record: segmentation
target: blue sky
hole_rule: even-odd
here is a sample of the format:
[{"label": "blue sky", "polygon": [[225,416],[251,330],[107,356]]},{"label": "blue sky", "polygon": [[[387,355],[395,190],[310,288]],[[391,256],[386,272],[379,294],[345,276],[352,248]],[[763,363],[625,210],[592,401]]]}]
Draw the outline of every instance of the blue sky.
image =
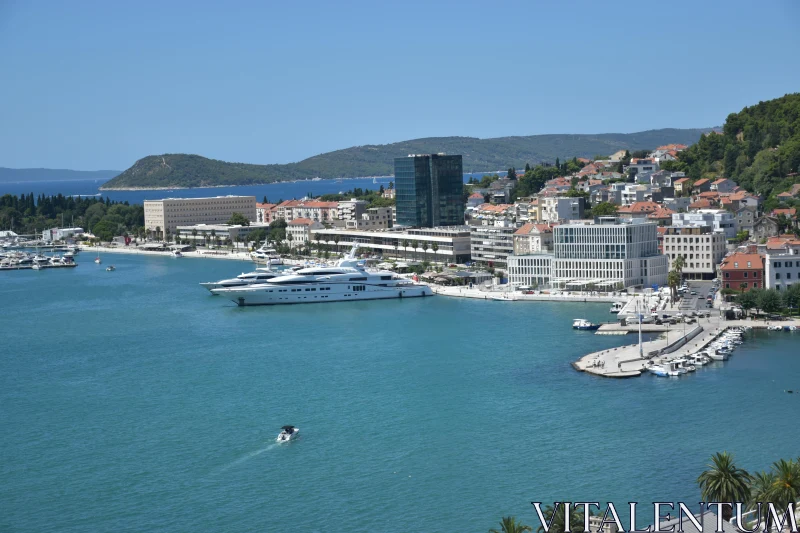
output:
[{"label": "blue sky", "polygon": [[0,166],[123,170],[145,155],[177,152],[194,153],[229,161],[283,163],[354,145],[387,143],[421,137],[457,135],[483,137],[553,133],[631,132],[664,127],[704,127],[722,124],[728,112],[800,89],[800,31],[800,4],[797,0],[692,2],[579,1],[435,2],[215,2],[170,0],[150,2],[0,0]]}]

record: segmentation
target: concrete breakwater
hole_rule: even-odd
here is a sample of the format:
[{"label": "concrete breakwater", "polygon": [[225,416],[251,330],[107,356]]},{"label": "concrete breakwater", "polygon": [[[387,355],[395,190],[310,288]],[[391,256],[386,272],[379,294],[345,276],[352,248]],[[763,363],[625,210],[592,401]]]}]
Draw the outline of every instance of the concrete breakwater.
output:
[{"label": "concrete breakwater", "polygon": [[[667,329],[665,337],[642,343],[641,348],[638,343],[587,354],[571,365],[577,370],[604,377],[616,378],[639,377],[646,371],[648,363],[652,362],[658,364],[699,351],[705,348],[727,329],[735,327],[751,327],[757,329],[768,329],[769,323],[747,320],[721,321],[718,316],[703,320],[691,330],[685,333],[676,331],[675,327]],[[800,319],[779,322],[781,326],[793,326],[800,327]],[[679,333],[679,338],[669,341],[670,332]]]},{"label": "concrete breakwater", "polygon": [[474,288],[430,285],[435,294],[446,296],[511,302],[538,301],[581,302],[605,303],[624,302],[628,300],[628,296],[605,293],[594,294],[586,293],[523,294],[519,291],[490,291]]}]

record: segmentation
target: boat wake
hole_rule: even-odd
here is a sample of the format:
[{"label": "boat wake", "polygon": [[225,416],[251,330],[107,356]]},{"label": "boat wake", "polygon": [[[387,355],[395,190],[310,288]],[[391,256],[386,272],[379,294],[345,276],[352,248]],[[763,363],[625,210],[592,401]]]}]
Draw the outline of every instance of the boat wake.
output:
[{"label": "boat wake", "polygon": [[266,452],[279,446],[280,444],[274,442],[262,448],[248,453],[240,457],[228,464],[224,466],[219,469],[218,474],[222,473],[249,460]]}]

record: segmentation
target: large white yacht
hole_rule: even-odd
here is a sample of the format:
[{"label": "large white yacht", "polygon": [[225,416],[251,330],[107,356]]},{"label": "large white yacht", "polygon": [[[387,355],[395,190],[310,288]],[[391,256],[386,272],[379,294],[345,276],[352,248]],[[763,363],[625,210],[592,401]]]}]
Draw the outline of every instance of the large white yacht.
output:
[{"label": "large white yacht", "polygon": [[271,270],[270,268],[257,268],[254,272],[242,273],[234,278],[222,280],[215,282],[204,282],[199,284],[206,288],[214,294],[213,289],[241,287],[259,283],[264,283],[269,280],[282,275]]},{"label": "large white yacht", "polygon": [[221,288],[213,289],[212,293],[224,296],[241,306],[328,302],[417,297],[432,296],[433,292],[427,285],[414,283],[388,271],[367,271],[361,262],[355,258],[355,246],[346,257],[337,262],[336,266],[303,268],[285,275],[274,277],[266,282],[240,287]]}]

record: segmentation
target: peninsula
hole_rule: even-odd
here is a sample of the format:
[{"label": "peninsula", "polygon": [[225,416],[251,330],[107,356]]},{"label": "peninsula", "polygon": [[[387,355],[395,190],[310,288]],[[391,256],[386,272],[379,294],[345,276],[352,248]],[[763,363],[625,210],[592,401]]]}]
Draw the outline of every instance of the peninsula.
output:
[{"label": "peninsula", "polygon": [[317,155],[296,163],[263,165],[225,162],[196,155],[180,154],[151,155],[138,160],[134,165],[103,185],[102,190],[155,189],[248,185],[319,178],[346,178],[390,175],[393,171],[393,159],[413,153],[433,153],[442,152],[463,154],[464,172],[494,171],[512,166],[517,168],[567,157],[591,157],[623,150],[637,151],[664,144],[692,144],[712,128],[695,129],[660,129],[628,134],[558,134],[481,139],[469,137],[435,137],[418,139],[383,145],[364,145]]}]

